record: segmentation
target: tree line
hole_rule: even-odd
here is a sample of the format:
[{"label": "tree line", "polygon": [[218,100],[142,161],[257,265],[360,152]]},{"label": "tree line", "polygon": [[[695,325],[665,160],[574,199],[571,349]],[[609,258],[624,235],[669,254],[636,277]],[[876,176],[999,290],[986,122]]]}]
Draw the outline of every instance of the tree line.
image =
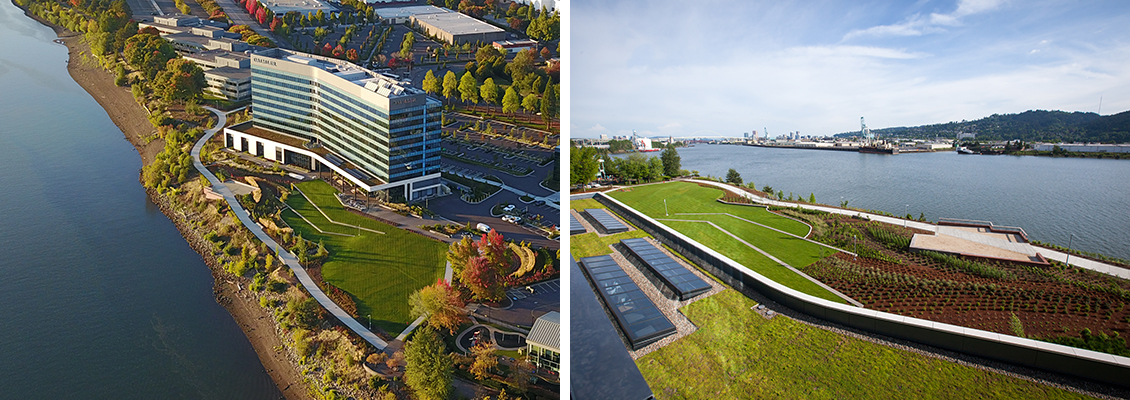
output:
[{"label": "tree line", "polygon": [[[971,121],[952,122],[911,127],[902,127],[873,129],[872,132],[885,136],[895,136],[909,138],[931,139],[935,137],[953,138],[960,133],[976,133],[976,140],[994,141],[1019,140],[1027,142],[1039,141],[1044,142],[1079,142],[1130,143],[1130,111],[1102,117],[1096,113],[1032,110],[1017,114],[997,114]],[[834,135],[838,137],[858,136],[858,132],[848,132]]]},{"label": "tree line", "polygon": [[689,172],[681,168],[681,158],[676,149],[677,145],[673,143],[666,146],[659,156],[646,156],[641,153],[633,153],[625,157],[612,157],[610,151],[587,146],[579,148],[574,141],[573,147],[570,152],[570,184],[577,186],[582,186],[592,182],[597,179],[602,159],[605,175],[629,183],[637,183],[657,181],[661,179],[689,175]]}]

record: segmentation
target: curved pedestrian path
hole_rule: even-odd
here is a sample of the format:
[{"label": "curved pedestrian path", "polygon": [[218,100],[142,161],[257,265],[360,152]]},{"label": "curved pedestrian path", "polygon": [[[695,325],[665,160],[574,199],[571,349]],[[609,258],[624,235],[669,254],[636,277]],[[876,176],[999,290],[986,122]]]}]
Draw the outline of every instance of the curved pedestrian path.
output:
[{"label": "curved pedestrian path", "polygon": [[498,350],[511,351],[525,348],[525,346],[509,347],[504,347],[498,344],[497,335],[516,335],[525,340],[526,334],[520,332],[504,331],[489,325],[481,324],[475,324],[458,334],[455,341],[458,349],[465,353],[469,353],[470,349],[463,345],[467,335],[482,328],[487,330],[493,347]]},{"label": "curved pedestrian path", "polygon": [[192,147],[191,154],[195,168],[212,184],[214,190],[221,194],[239,220],[260,240],[271,248],[276,250],[278,259],[291,268],[298,280],[311,296],[324,308],[350,329],[379,350],[383,350],[390,345],[356,320],[330,299],[315,283],[298,261],[296,257],[277,243],[251,218],[249,214],[239,203],[232,192],[213,174],[201,163],[200,152],[205,143],[216,133],[222,129],[226,122],[226,113],[211,107],[203,107],[217,116],[218,120],[215,127],[206,130],[204,136]]},{"label": "curved pedestrian path", "polygon": [[[690,182],[710,185],[747,198],[762,204],[790,207],[798,207],[838,214],[866,218],[873,221],[878,221],[894,225],[904,225],[908,227],[937,233],[939,229],[938,225],[863,212],[832,207],[809,204],[803,204],[784,202],[757,196],[741,190],[735,190],[732,186],[712,181],[695,179],[689,179],[685,181]],[[1130,270],[1109,264],[1076,256],[1069,259],[1071,265],[1104,273],[1126,279],[1130,279]],[[1041,247],[1037,250],[1048,259],[1066,263],[1068,259],[1068,254],[1055,250]]]}]

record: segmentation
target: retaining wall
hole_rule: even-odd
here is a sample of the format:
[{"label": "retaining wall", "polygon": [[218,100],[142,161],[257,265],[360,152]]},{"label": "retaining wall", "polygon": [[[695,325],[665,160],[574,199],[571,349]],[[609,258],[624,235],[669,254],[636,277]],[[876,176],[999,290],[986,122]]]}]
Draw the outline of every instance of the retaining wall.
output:
[{"label": "retaining wall", "polygon": [[862,330],[974,355],[1068,374],[1123,386],[1130,386],[1130,358],[975,329],[861,308],[824,300],[786,287],[755,272],[638,212],[615,199],[601,193],[593,197],[623,218],[651,235],[737,290],[748,295],[755,292],[794,310],[825,320]]}]

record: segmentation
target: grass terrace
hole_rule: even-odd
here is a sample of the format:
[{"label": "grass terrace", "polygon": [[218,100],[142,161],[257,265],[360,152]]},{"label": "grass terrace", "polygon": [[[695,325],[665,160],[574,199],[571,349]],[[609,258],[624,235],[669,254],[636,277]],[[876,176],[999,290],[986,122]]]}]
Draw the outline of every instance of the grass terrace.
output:
[{"label": "grass terrace", "polygon": [[[783,231],[793,235],[804,236],[810,231],[806,224],[769,212],[761,207],[724,204],[716,201],[723,193],[720,189],[703,187],[687,182],[668,183],[633,187],[628,190],[612,192],[613,197],[741,264],[777,282],[799,291],[828,300],[845,303],[843,299],[817,285],[746,245],[744,241],[799,269],[836,253],[828,248],[778,231]],[[664,198],[667,204],[666,214],[664,208]],[[741,242],[729,234],[739,237]],[[690,222],[686,221],[707,221],[711,222]]]},{"label": "grass terrace", "polygon": [[681,310],[700,328],[696,332],[637,360],[637,365],[658,399],[681,398],[804,398],[808,399],[891,398],[949,399],[954,398],[1031,398],[1064,399],[1087,398],[1075,393],[837,334],[782,317],[768,320],[750,309],[757,303],[732,290],[727,290],[691,304]]},{"label": "grass terrace", "polygon": [[[327,215],[335,221],[364,228],[342,226],[329,221],[299,193],[292,193],[287,200],[287,204],[323,231],[338,233],[342,235],[321,233],[292,211],[284,211],[282,215],[285,222],[306,239],[324,244],[331,255],[323,265],[321,274],[327,282],[349,293],[356,301],[360,321],[367,321],[367,315],[372,314],[373,324],[391,333],[399,333],[412,321],[409,315],[408,297],[412,293],[444,276],[446,244],[346,211],[335,197],[336,190],[322,180],[300,183],[296,185]],[[383,232],[377,233],[365,229]]]},{"label": "grass terrace", "polygon": [[[647,233],[638,229],[634,229],[627,232],[601,237],[594,232],[590,232],[582,235],[570,236],[570,253],[575,260],[586,257],[608,254],[612,252],[608,245],[616,243],[623,239],[650,237]],[[570,208],[582,213],[584,209],[593,208],[599,208],[608,209],[593,199],[582,199],[580,200],[570,200]]]}]

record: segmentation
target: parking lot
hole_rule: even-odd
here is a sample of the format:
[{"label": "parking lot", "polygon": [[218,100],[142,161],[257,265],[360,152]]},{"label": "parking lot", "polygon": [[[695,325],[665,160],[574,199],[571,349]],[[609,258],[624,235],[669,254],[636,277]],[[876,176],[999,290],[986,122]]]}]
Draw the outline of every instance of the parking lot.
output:
[{"label": "parking lot", "polygon": [[529,329],[537,318],[546,313],[553,311],[560,311],[560,280],[556,279],[528,286],[535,292],[531,293],[523,287],[510,289],[506,292],[511,299],[513,304],[505,309],[481,306],[475,311],[476,315],[484,316]]}]

